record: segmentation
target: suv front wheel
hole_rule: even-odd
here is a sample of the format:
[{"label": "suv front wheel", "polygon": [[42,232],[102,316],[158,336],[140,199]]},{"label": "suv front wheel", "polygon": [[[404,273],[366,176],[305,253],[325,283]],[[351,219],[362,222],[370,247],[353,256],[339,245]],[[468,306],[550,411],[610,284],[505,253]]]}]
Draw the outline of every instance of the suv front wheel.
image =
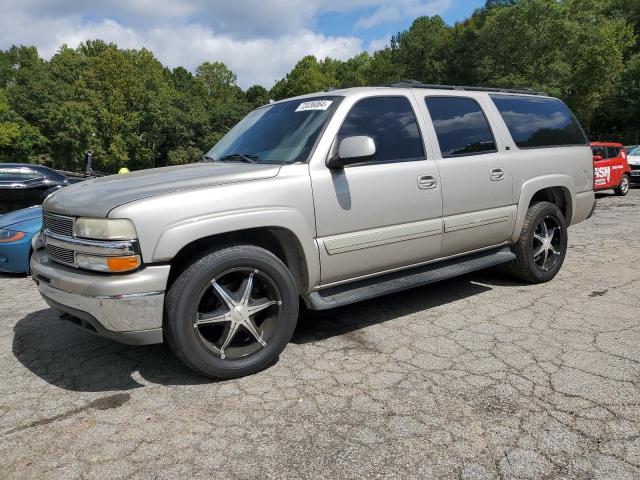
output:
[{"label": "suv front wheel", "polygon": [[529,207],[520,236],[514,247],[515,259],[506,265],[508,272],[522,280],[533,283],[541,283],[549,281],[555,277],[564,262],[567,246],[567,226],[563,214],[555,204],[548,202],[539,202]]},{"label": "suv front wheel", "polygon": [[234,246],[206,254],[183,271],[170,288],[165,303],[165,336],[168,343],[177,356],[189,367],[206,376],[222,379],[240,377],[257,372],[274,363],[291,338],[297,322],[299,304],[296,286],[288,269],[276,256],[264,249],[253,246]]}]

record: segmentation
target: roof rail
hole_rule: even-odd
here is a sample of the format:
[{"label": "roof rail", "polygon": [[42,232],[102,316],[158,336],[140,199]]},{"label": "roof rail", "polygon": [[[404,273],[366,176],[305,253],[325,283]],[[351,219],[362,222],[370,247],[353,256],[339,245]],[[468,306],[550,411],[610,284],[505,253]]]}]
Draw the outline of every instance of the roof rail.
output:
[{"label": "roof rail", "polygon": [[542,95],[546,97],[547,93],[530,89],[495,88],[487,87],[461,86],[433,84],[427,84],[414,80],[400,80],[392,83],[378,85],[384,87],[409,88],[422,88],[431,89],[452,90],[477,91],[499,93],[509,93],[535,95]]}]

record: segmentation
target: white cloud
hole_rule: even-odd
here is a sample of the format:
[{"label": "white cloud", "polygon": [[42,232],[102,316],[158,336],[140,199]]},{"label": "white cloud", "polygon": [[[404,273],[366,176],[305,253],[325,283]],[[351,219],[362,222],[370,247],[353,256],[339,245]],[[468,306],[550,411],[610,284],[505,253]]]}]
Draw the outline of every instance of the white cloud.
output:
[{"label": "white cloud", "polygon": [[368,45],[367,50],[370,54],[372,54],[379,50],[383,50],[386,46],[390,45],[391,39],[391,35],[386,35],[376,39],[371,40]]},{"label": "white cloud", "polygon": [[356,28],[370,28],[388,22],[394,22],[407,17],[416,17],[424,15],[434,15],[442,12],[451,6],[452,0],[430,0],[426,1],[414,0],[401,0],[397,1],[386,1],[379,4],[373,13],[360,19],[356,23]]},{"label": "white cloud", "polygon": [[[182,65],[191,70],[204,61],[224,61],[238,76],[238,83],[245,88],[255,83],[269,87],[291,69],[299,59],[308,54],[345,59],[362,51],[364,47],[362,40],[354,35],[328,36],[313,30],[314,20],[320,13],[331,11],[363,13],[369,14],[357,22],[358,28],[367,28],[403,17],[441,12],[449,6],[450,0],[238,0],[231,1],[183,0],[96,0],[86,3],[79,0],[22,0],[18,3],[0,2],[0,48],[7,48],[13,44],[36,45],[43,56],[49,59],[63,43],[73,47],[84,41],[97,38],[116,43],[123,48],[148,48],[165,64],[171,67]],[[389,36],[370,41],[367,50],[372,51],[382,48],[389,41]]]}]

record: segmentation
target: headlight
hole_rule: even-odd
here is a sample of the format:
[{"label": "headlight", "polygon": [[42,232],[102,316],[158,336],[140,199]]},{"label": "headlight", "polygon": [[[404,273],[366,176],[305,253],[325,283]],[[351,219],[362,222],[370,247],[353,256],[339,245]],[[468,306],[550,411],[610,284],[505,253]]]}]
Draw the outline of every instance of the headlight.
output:
[{"label": "headlight", "polygon": [[17,241],[25,237],[26,233],[24,232],[0,229],[0,243],[7,243]]},{"label": "headlight", "polygon": [[139,267],[141,263],[140,257],[137,255],[129,256],[107,257],[89,255],[78,253],[76,255],[76,262],[78,267],[84,269],[103,272],[118,273],[133,270]]},{"label": "headlight", "polygon": [[74,230],[75,237],[100,240],[132,240],[137,238],[137,234],[133,222],[127,219],[105,219],[79,218],[75,221]]}]

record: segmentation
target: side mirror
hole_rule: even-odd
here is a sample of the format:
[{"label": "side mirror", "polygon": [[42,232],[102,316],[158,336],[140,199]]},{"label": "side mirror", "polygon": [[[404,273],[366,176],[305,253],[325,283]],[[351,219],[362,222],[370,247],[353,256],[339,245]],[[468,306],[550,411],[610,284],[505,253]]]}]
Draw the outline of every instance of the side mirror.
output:
[{"label": "side mirror", "polygon": [[603,157],[600,155],[593,155],[593,160],[594,162],[603,160]]},{"label": "side mirror", "polygon": [[340,143],[338,149],[338,154],[327,161],[328,168],[342,168],[346,165],[363,161],[374,156],[376,152],[376,148],[374,140],[370,137],[366,136],[351,136],[343,139]]}]

